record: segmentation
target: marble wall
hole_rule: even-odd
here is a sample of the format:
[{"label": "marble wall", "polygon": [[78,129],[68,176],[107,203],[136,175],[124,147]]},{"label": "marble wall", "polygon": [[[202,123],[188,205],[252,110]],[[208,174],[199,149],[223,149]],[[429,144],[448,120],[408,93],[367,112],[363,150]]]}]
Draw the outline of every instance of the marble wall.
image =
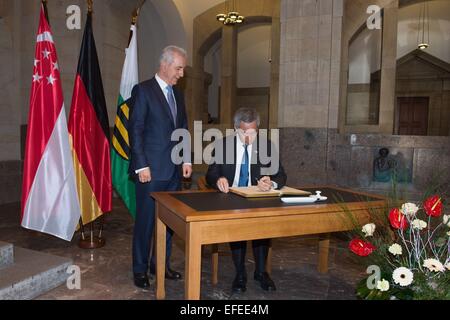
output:
[{"label": "marble wall", "polygon": [[[20,197],[21,173],[24,141],[26,133],[23,129],[28,122],[29,104],[29,97],[32,79],[32,72],[40,6],[40,1],[18,0],[2,0],[0,4],[0,59],[1,63],[0,82],[0,94],[2,98],[0,102],[0,163],[0,193],[5,196],[0,196],[0,203],[18,201]],[[103,0],[94,2],[93,12],[93,26],[105,93],[110,125],[114,123],[117,105],[117,100],[121,74],[125,54],[124,50],[127,45],[131,20],[131,14],[138,1]],[[48,11],[58,56],[65,102],[66,113],[69,114],[73,88],[86,14],[86,0],[59,0],[57,1],[48,1]],[[66,10],[68,6],[76,4],[81,8],[81,30],[69,30],[66,26]]]},{"label": "marble wall", "polygon": [[[342,41],[360,25],[365,14],[356,14],[367,5],[368,0],[280,0],[280,64],[272,72],[272,78],[279,80],[280,85],[270,89],[270,106],[276,98],[278,107],[269,109],[270,128],[274,119],[281,129],[281,158],[286,169],[289,185],[324,184],[335,184],[364,190],[385,191],[388,185],[373,182],[372,172],[373,161],[380,147],[394,148],[412,156],[412,183],[404,187],[413,194],[425,187],[433,173],[450,171],[450,142],[448,137],[409,137],[375,134],[355,134],[338,132],[341,76],[347,71],[342,68]],[[20,200],[21,162],[21,147],[24,143],[24,126],[28,120],[29,97],[36,30],[38,22],[39,1],[19,0],[3,0],[0,4],[0,60],[5,71],[0,73],[0,113],[0,165],[0,203]],[[129,16],[138,1],[103,0],[94,2],[94,29],[111,127],[114,121],[118,91],[125,47],[128,39],[130,19],[123,18]],[[78,0],[49,1],[49,13],[58,52],[67,112],[69,112],[74,79],[83,30],[67,31],[65,10],[69,4],[78,4],[82,11],[82,30],[85,23],[86,1]],[[187,78],[198,79],[198,85],[188,81],[185,90],[188,104],[203,99],[205,74],[192,69],[187,70]],[[273,26],[278,26],[278,8],[272,8],[267,1],[259,2],[258,13],[276,20]],[[190,119],[203,119],[199,110],[190,109]],[[266,101],[246,97],[245,103],[266,104]],[[382,6],[393,4],[393,0],[375,0]],[[450,180],[447,172],[440,177]],[[276,108],[278,112],[275,116],[270,112]],[[205,26],[211,24],[217,21],[208,21]],[[273,32],[278,34],[279,29],[273,28]]]},{"label": "marble wall", "polygon": [[437,182],[442,183],[450,193],[450,137],[397,136],[393,135],[371,134],[338,134],[336,129],[328,129],[283,128],[280,133],[281,159],[288,176],[288,184],[293,186],[330,184],[353,188],[357,190],[386,194],[391,190],[391,182],[374,182],[373,169],[373,164],[380,148],[386,147],[394,154],[401,155],[410,163],[411,175],[411,183],[399,183],[398,188],[405,195],[412,198],[418,198],[426,188]]},{"label": "marble wall", "polygon": [[337,128],[338,118],[339,92],[340,59],[343,10],[344,0],[283,0],[281,4],[281,34],[280,83],[278,123],[280,127]]}]

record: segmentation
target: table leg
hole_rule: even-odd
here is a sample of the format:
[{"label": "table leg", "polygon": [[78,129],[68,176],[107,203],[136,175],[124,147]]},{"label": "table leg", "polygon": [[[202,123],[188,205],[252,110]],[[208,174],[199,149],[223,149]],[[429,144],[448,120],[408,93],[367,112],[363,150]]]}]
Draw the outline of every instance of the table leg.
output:
[{"label": "table leg", "polygon": [[165,299],[165,281],[166,247],[166,225],[160,220],[159,215],[160,207],[159,203],[156,203],[156,241],[155,245],[156,251],[156,297],[158,300]]},{"label": "table leg", "polygon": [[193,223],[189,223],[187,227],[187,232],[186,236],[185,249],[186,260],[185,265],[185,273],[186,277],[185,284],[185,300],[199,300],[200,298],[201,265],[201,243],[200,239],[199,230],[195,230]]},{"label": "table leg", "polygon": [[319,254],[318,271],[321,273],[327,273],[328,271],[328,266],[329,246],[330,242],[329,235],[326,235],[323,239],[319,240]]},{"label": "table leg", "polygon": [[269,275],[271,274],[272,266],[272,246],[271,243],[268,249],[268,253],[266,263],[266,271]]},{"label": "table leg", "polygon": [[212,244],[211,247],[211,258],[212,280],[212,284],[215,285],[218,283],[218,244]]}]

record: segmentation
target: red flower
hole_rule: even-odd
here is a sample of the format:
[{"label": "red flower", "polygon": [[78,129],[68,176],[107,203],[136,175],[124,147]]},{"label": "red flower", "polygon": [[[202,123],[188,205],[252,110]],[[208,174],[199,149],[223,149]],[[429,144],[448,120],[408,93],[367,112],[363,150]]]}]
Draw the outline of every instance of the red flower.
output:
[{"label": "red flower", "polygon": [[405,216],[401,212],[398,208],[395,208],[391,210],[389,214],[389,220],[391,224],[392,227],[396,229],[400,229],[405,230],[408,226],[408,222]]},{"label": "red flower", "polygon": [[424,204],[424,208],[427,215],[430,216],[435,217],[439,217],[442,213],[442,201],[440,197],[436,195],[434,195],[425,200]]},{"label": "red flower", "polygon": [[375,246],[368,242],[364,242],[363,240],[359,239],[354,239],[350,242],[349,247],[349,249],[354,253],[360,256],[365,257],[371,254],[376,248]]}]

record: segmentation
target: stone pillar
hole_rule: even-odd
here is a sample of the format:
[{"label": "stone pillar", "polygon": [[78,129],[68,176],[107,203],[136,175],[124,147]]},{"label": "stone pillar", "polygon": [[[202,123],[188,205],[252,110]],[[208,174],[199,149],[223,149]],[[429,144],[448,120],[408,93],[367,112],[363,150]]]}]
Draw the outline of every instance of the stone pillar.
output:
[{"label": "stone pillar", "polygon": [[233,113],[236,109],[237,79],[237,28],[230,26],[222,26],[222,63],[221,67],[222,73],[221,77],[220,117],[220,123],[226,125],[232,125],[232,117]]},{"label": "stone pillar", "polygon": [[280,19],[280,6],[279,2],[276,2],[272,18],[271,35],[271,65],[270,88],[269,115],[269,128],[278,128],[278,111],[279,89],[280,58],[280,34],[281,30]]},{"label": "stone pillar", "polygon": [[334,161],[333,151],[329,144],[337,131],[339,96],[341,47],[343,10],[344,0],[281,0],[281,21],[280,82],[278,123],[281,128],[281,157],[289,178],[289,185],[298,185],[327,183],[330,179],[328,172],[334,168],[330,165]]},{"label": "stone pillar", "polygon": [[185,75],[182,81],[182,84],[184,92],[186,106],[186,110],[188,118],[189,129],[193,128],[194,121],[202,121],[206,124],[208,114],[207,110],[208,78],[210,84],[210,80],[207,73],[202,70],[197,68],[193,68],[188,66],[185,71]]},{"label": "stone pillar", "polygon": [[395,101],[396,83],[396,71],[397,49],[397,38],[398,14],[399,0],[395,0],[384,7],[383,31],[382,48],[381,86],[380,93],[380,116],[379,123],[380,133],[389,134],[393,134],[394,128]]}]

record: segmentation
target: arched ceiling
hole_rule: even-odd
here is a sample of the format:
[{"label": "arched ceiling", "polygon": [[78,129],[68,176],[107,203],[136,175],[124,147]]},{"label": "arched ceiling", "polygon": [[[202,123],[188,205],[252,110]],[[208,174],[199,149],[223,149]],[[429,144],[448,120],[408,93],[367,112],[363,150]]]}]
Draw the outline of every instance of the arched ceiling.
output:
[{"label": "arched ceiling", "polygon": [[[155,12],[159,17],[157,24],[161,23],[164,28],[164,33],[166,38],[164,41],[168,44],[174,44],[186,48],[189,57],[188,64],[192,65],[192,55],[193,21],[196,16],[216,5],[223,2],[223,0],[147,0],[142,9],[141,15],[151,16],[155,16]],[[145,22],[146,28],[151,27],[157,27],[150,21]],[[142,26],[142,20],[140,17],[140,23]],[[153,10],[153,13],[147,12]]]},{"label": "arched ceiling", "polygon": [[[426,52],[450,64],[450,1],[446,0],[435,0],[429,2],[429,16],[430,20],[429,27],[429,38],[430,46]],[[408,54],[416,49],[419,29],[419,16],[422,6],[418,2],[417,4],[407,6],[400,8],[399,13],[398,38],[398,47],[397,51],[398,58]]]},{"label": "arched ceiling", "polygon": [[[159,16],[164,26],[164,30],[167,37],[167,42],[181,46],[186,48],[189,57],[188,64],[192,65],[193,28],[194,18],[217,5],[226,2],[223,0],[148,0],[142,9],[143,11],[150,10],[154,10]],[[211,16],[211,19],[215,20],[215,16]]]}]

